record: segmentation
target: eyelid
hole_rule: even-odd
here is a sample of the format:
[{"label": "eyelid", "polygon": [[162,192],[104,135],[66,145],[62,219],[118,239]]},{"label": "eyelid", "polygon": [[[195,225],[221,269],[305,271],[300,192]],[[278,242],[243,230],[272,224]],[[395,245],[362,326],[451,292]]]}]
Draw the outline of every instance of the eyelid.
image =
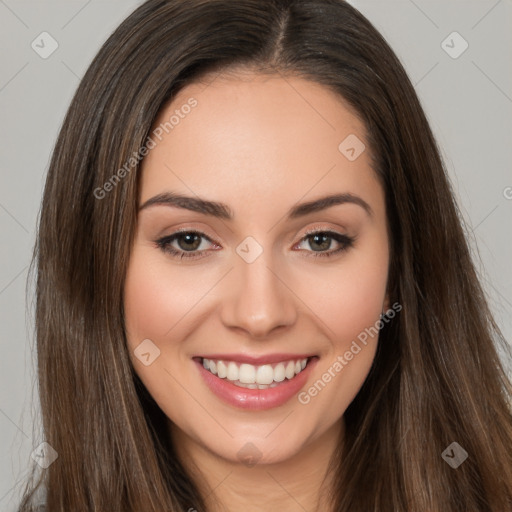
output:
[{"label": "eyelid", "polygon": [[204,238],[213,243],[220,245],[216,240],[217,236],[210,233],[209,229],[202,226],[194,226],[194,224],[188,224],[183,227],[173,228],[169,234],[158,236],[158,239],[164,239],[182,233],[196,233],[200,235]]},{"label": "eyelid", "polygon": [[[175,228],[170,234],[157,237],[159,240],[169,238],[180,233],[196,233],[208,240],[208,241],[217,245],[222,245],[216,241],[216,237],[209,234],[204,227],[195,227],[192,223],[183,227]],[[345,228],[334,228],[320,224],[309,228],[304,231],[300,230],[297,233],[303,233],[294,245],[303,240],[306,236],[320,232],[327,232],[334,233],[349,238],[353,238],[346,233],[347,229]],[[293,238],[297,238],[297,234],[293,236]],[[345,233],[339,231],[345,231]]]}]

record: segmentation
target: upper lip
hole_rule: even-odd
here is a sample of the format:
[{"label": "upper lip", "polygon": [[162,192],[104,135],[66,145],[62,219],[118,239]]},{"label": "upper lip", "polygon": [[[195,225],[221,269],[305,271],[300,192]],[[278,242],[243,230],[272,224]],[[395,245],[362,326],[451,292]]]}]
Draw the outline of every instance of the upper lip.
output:
[{"label": "upper lip", "polygon": [[279,353],[256,356],[252,356],[244,354],[215,354],[198,356],[198,357],[213,360],[231,361],[241,363],[245,363],[257,366],[258,365],[269,364],[292,360],[294,361],[306,359],[314,356],[314,354],[301,354]]}]

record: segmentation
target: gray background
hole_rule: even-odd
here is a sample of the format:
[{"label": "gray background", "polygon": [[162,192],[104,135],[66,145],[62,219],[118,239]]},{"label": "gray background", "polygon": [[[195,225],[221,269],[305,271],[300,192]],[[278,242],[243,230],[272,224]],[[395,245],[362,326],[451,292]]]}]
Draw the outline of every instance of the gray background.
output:
[{"label": "gray background", "polygon": [[[25,289],[42,189],[51,151],[65,112],[80,79],[99,47],[118,24],[141,2],[133,0],[30,1],[0,0],[0,36],[2,47],[0,74],[1,149],[0,154],[0,231],[1,235],[0,270],[0,511],[14,511],[32,453],[41,441],[38,413],[37,386],[34,373],[33,298],[30,287],[27,302]],[[376,25],[402,60],[416,88],[443,153],[458,201],[469,229],[468,234],[477,266],[498,322],[509,342],[512,338],[512,171],[512,115],[512,1],[412,0],[388,1],[351,0],[353,4]],[[49,39],[42,43],[39,34],[47,31],[60,46],[45,60],[30,47],[33,41],[49,49]],[[469,45],[465,52],[453,59],[463,48],[463,40],[449,35],[456,30]]]}]

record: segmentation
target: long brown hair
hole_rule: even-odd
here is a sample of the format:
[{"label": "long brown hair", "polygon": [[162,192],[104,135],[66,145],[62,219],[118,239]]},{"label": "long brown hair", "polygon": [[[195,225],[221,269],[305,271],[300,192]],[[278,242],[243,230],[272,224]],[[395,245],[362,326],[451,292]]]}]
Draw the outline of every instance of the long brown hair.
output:
[{"label": "long brown hair", "polygon": [[[397,57],[372,24],[353,7],[341,0],[149,0],[136,9],[103,45],[82,80],[68,110],[53,153],[45,187],[33,263],[37,271],[36,331],[39,388],[44,436],[60,457],[36,478],[35,466],[19,512],[30,511],[35,488],[46,488],[48,512],[90,511],[119,512],[208,510],[193,479],[179,461],[165,430],[165,417],[134,372],[127,351],[123,314],[123,283],[136,225],[140,149],[145,145],[156,116],[180,89],[209,73],[241,69],[300,76],[330,88],[347,101],[366,124],[376,172],[384,185],[392,248],[389,281],[390,299],[403,305],[400,314],[381,329],[376,357],[366,382],[345,413],[346,433],[332,459],[332,509],[341,512],[512,511],[512,389],[495,346],[509,347],[492,317],[468,249],[463,218],[458,210],[438,148],[412,84]],[[441,454],[456,441],[469,456],[456,470],[446,463]]]}]

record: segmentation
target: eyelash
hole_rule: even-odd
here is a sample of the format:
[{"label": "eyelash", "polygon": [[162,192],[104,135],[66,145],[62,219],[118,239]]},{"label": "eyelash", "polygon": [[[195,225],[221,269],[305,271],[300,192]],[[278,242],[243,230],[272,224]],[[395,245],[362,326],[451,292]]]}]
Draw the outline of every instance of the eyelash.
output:
[{"label": "eyelash", "polygon": [[[212,243],[214,243],[207,235],[195,230],[181,230],[155,241],[157,247],[164,252],[169,254],[176,259],[198,259],[204,257],[203,254],[208,251],[201,251],[197,252],[178,250],[169,245],[181,236],[187,234],[191,234],[198,235]],[[345,251],[352,247],[356,239],[333,231],[313,229],[305,233],[299,243],[305,241],[314,235],[323,234],[341,244],[339,248],[328,252],[308,251],[306,252],[312,252],[311,257],[319,257],[328,258]]]}]

